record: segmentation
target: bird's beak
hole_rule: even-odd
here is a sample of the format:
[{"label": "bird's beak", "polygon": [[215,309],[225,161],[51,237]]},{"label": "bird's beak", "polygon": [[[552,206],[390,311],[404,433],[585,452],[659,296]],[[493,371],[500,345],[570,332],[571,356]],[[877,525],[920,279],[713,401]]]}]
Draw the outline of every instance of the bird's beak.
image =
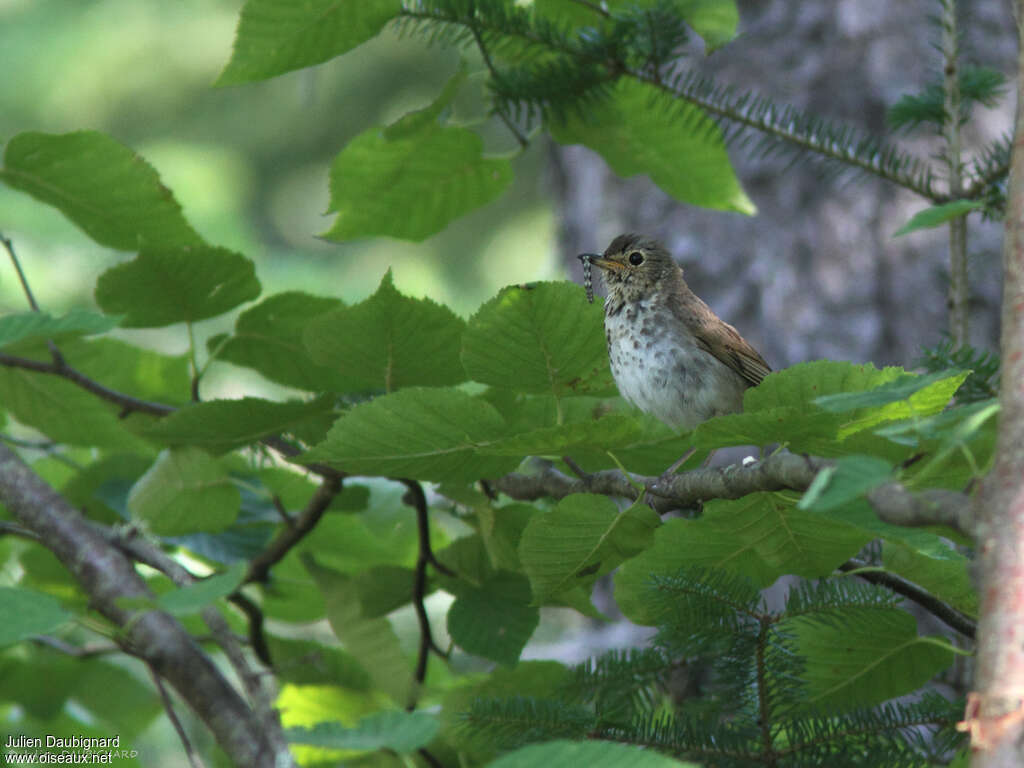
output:
[{"label": "bird's beak", "polygon": [[601,254],[589,253],[585,253],[578,256],[581,262],[587,262],[602,269],[609,270],[620,270],[625,267],[622,263],[612,260],[604,258]]}]

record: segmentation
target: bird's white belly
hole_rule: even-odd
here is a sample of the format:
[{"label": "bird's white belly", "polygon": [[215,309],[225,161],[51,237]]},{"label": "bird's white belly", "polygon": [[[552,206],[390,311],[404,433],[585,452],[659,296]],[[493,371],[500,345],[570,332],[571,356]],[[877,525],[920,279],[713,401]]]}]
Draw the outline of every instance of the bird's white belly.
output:
[{"label": "bird's white belly", "polygon": [[615,315],[605,317],[605,324],[611,368],[621,395],[637,407],[676,428],[689,429],[715,415],[740,410],[746,385],[738,374],[702,348],[670,318],[657,317],[646,305],[628,305]]}]

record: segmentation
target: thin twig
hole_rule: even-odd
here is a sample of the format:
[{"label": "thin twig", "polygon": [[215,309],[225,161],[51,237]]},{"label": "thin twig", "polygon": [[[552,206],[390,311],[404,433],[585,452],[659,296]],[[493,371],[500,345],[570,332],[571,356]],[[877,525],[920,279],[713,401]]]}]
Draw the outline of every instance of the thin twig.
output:
[{"label": "thin twig", "polygon": [[236,591],[227,597],[228,601],[234,604],[246,615],[248,626],[248,638],[253,651],[263,664],[269,667],[273,666],[272,659],[264,631],[264,616],[259,606],[240,591]]},{"label": "thin twig", "polygon": [[243,583],[257,582],[264,583],[268,580],[270,569],[277,563],[316,526],[334,498],[340,492],[342,485],[342,478],[335,473],[322,479],[322,483],[310,499],[302,513],[288,526],[284,527],[273,541],[259,554],[250,561],[248,572]]},{"label": "thin twig", "polygon": [[39,306],[35,299],[19,261],[13,246],[13,241],[0,232],[0,241],[9,255],[29,304],[32,310],[36,312],[40,311]]},{"label": "thin twig", "polygon": [[915,584],[891,572],[874,570],[860,570],[871,568],[870,564],[856,558],[852,558],[838,567],[840,571],[850,572],[866,581],[885,587],[909,599],[953,629],[971,639],[975,637],[977,623],[954,608]]},{"label": "thin twig", "polygon": [[33,541],[40,541],[40,537],[32,531],[15,523],[7,521],[0,521],[0,536],[7,535],[13,535]]},{"label": "thin twig", "polygon": [[407,705],[407,711],[415,710],[418,691],[425,681],[428,659],[431,651],[444,658],[448,655],[437,646],[433,638],[429,618],[424,604],[427,580],[426,572],[428,564],[440,565],[434,557],[430,547],[429,530],[429,519],[426,499],[422,486],[417,480],[401,479],[407,490],[402,500],[415,509],[416,513],[419,546],[414,575],[413,604],[420,630],[420,643],[414,677],[416,685]]},{"label": "thin twig", "polygon": [[[484,62],[492,77],[496,81],[500,81],[500,76],[495,67],[492,61],[481,34],[475,23],[471,22],[466,24],[471,32],[481,53]],[[506,113],[503,108],[495,106],[495,112],[501,119],[523,149],[526,149],[529,145],[529,141],[522,133],[512,120]]]},{"label": "thin twig", "polygon": [[168,717],[182,744],[186,755],[192,768],[204,768],[204,764],[199,756],[195,751],[175,711],[173,704],[160,676],[151,664],[147,664],[150,674],[159,694]]},{"label": "thin twig", "polygon": [[109,643],[100,643],[89,645],[76,646],[55,637],[44,635],[32,637],[33,642],[53,649],[70,656],[80,659],[118,653],[124,650],[118,645]]}]

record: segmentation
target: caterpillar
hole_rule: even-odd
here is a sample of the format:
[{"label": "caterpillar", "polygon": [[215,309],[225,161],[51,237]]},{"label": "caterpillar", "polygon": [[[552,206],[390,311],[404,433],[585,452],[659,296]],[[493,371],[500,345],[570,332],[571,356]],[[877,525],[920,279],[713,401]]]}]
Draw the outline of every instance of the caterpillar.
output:
[{"label": "caterpillar", "polygon": [[593,303],[594,297],[592,281],[592,265],[589,257],[583,257],[581,258],[583,269],[583,286],[585,290],[587,299],[589,303]]}]

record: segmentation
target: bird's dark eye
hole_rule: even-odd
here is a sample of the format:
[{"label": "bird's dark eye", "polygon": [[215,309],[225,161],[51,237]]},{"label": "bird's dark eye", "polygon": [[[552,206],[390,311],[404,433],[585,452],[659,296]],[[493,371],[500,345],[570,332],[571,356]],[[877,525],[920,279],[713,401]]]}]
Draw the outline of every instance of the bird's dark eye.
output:
[{"label": "bird's dark eye", "polygon": [[638,266],[643,263],[644,257],[642,253],[638,251],[633,251],[628,256],[628,260],[630,264],[634,266]]}]

